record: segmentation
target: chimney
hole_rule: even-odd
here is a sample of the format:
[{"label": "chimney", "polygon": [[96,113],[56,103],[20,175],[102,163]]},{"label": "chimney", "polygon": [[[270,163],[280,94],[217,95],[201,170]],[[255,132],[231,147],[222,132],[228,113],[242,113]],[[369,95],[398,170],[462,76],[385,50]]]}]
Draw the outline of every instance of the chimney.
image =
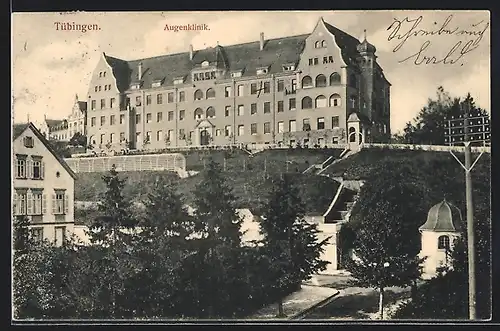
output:
[{"label": "chimney", "polygon": [[193,60],[193,46],[191,43],[189,46],[189,59],[192,60]]},{"label": "chimney", "polygon": [[262,31],[260,34],[260,50],[262,51],[264,47],[264,34]]},{"label": "chimney", "polygon": [[138,80],[141,80],[142,78],[142,62],[139,62],[138,67]]}]

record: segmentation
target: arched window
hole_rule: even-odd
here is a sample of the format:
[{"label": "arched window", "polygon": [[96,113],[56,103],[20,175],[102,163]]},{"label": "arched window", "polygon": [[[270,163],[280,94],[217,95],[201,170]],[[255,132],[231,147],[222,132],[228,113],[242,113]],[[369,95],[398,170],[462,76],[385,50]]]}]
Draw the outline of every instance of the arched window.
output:
[{"label": "arched window", "polygon": [[349,133],[348,138],[349,136],[349,142],[355,142],[356,138],[356,129],[354,127],[350,127],[349,129]]},{"label": "arched window", "polygon": [[303,76],[302,83],[302,88],[306,88],[313,87],[313,85],[312,78],[309,76],[305,76],[304,78]]},{"label": "arched window", "polygon": [[209,107],[206,112],[206,118],[215,118],[215,109],[213,107]]},{"label": "arched window", "polygon": [[327,86],[327,82],[326,77],[322,74],[321,74],[317,76],[315,80],[315,86],[318,87],[325,87]]},{"label": "arched window", "polygon": [[341,106],[341,96],[338,94],[332,94],[330,97],[329,102],[329,106],[332,107],[336,107]]},{"label": "arched window", "polygon": [[319,48],[320,46],[320,41],[316,41],[315,44],[315,48]]},{"label": "arched window", "polygon": [[315,108],[322,108],[327,107],[327,100],[325,96],[321,95],[319,95],[315,100]]},{"label": "arched window", "polygon": [[303,98],[301,102],[302,106],[302,109],[311,109],[312,107],[312,99],[309,97],[307,96]]},{"label": "arched window", "polygon": [[321,47],[324,48],[326,47],[326,42],[324,39],[321,43]]},{"label": "arched window", "polygon": [[194,93],[194,100],[202,100],[203,98],[203,93],[202,91],[198,89],[198,91],[197,89]]},{"label": "arched window", "polygon": [[448,236],[444,235],[438,237],[438,249],[449,249],[450,245],[450,240]]},{"label": "arched window", "polygon": [[203,118],[203,110],[201,108],[197,108],[194,112],[194,119],[197,119],[198,120]]},{"label": "arched window", "polygon": [[339,73],[335,72],[330,75],[330,85],[334,85],[342,83],[341,82],[341,77]]},{"label": "arched window", "polygon": [[349,86],[355,88],[357,88],[357,81],[356,76],[355,74],[351,74],[349,77]]},{"label": "arched window", "polygon": [[213,88],[209,88],[206,93],[206,99],[210,99],[215,98],[215,90]]}]

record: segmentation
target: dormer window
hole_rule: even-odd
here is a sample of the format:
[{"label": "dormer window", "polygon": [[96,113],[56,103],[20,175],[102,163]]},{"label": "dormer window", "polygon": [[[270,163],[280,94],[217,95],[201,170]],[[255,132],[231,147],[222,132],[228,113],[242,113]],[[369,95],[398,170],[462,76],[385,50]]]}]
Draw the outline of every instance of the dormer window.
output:
[{"label": "dormer window", "polygon": [[142,82],[134,82],[133,84],[132,82],[131,89],[140,89],[142,84],[140,83]]},{"label": "dormer window", "polygon": [[163,79],[157,79],[159,80],[155,80],[152,82],[152,86],[153,88],[160,87],[162,85],[163,81]]},{"label": "dormer window", "polygon": [[174,80],[174,85],[183,84],[184,82],[184,77],[176,77]]},{"label": "dormer window", "polygon": [[203,61],[201,64],[202,67],[206,67],[209,66],[209,62],[207,61]]},{"label": "dormer window", "polygon": [[194,73],[193,76],[193,81],[200,81],[207,80],[216,79],[216,75],[217,76],[215,71],[205,71],[207,72]]},{"label": "dormer window", "polygon": [[233,78],[237,78],[242,76],[242,71],[233,71],[235,72],[231,72],[231,77]]},{"label": "dormer window", "polygon": [[283,71],[294,71],[295,69],[295,64],[287,64],[283,65]]},{"label": "dormer window", "polygon": [[257,68],[257,75],[263,75],[268,74],[269,68],[270,67],[260,67],[262,68]]}]

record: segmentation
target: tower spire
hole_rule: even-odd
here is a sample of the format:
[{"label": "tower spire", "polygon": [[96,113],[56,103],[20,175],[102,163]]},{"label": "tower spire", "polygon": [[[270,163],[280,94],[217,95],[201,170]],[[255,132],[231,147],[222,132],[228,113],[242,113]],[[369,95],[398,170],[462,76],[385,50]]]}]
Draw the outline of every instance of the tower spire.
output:
[{"label": "tower spire", "polygon": [[368,30],[364,29],[364,40],[368,39],[367,38],[366,31]]}]

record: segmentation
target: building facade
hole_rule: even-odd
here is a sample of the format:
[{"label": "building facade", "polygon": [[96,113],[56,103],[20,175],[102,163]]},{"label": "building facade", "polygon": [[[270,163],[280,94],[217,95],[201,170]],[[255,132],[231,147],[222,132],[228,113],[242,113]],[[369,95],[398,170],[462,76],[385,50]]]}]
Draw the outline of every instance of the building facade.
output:
[{"label": "building facade", "polygon": [[71,139],[77,132],[85,136],[86,134],[86,120],[87,102],[78,100],[78,95],[75,95],[75,102],[73,106],[71,114],[68,116],[67,121],[68,126],[67,131],[67,136]]},{"label": "building facade", "polygon": [[33,124],[29,123],[25,125],[15,126],[13,141],[13,216],[27,216],[30,222],[30,230],[36,239],[46,239],[53,242],[57,245],[61,245],[67,235],[73,233],[74,221],[74,182],[77,176],[69,167],[53,150],[44,136]]},{"label": "building facade", "polygon": [[122,60],[103,54],[92,76],[88,92],[87,137],[90,145],[117,150],[122,148],[151,149],[205,145],[253,144],[289,144],[319,145],[346,142],[351,132],[347,132],[347,118],[355,112],[362,122],[363,140],[375,142],[386,141],[390,136],[390,85],[377,61],[376,50],[365,38],[362,42],[327,23],[321,18],[311,34],[266,40],[262,32],[259,41],[236,45],[222,46],[195,51],[191,46],[188,52],[131,61]]}]

